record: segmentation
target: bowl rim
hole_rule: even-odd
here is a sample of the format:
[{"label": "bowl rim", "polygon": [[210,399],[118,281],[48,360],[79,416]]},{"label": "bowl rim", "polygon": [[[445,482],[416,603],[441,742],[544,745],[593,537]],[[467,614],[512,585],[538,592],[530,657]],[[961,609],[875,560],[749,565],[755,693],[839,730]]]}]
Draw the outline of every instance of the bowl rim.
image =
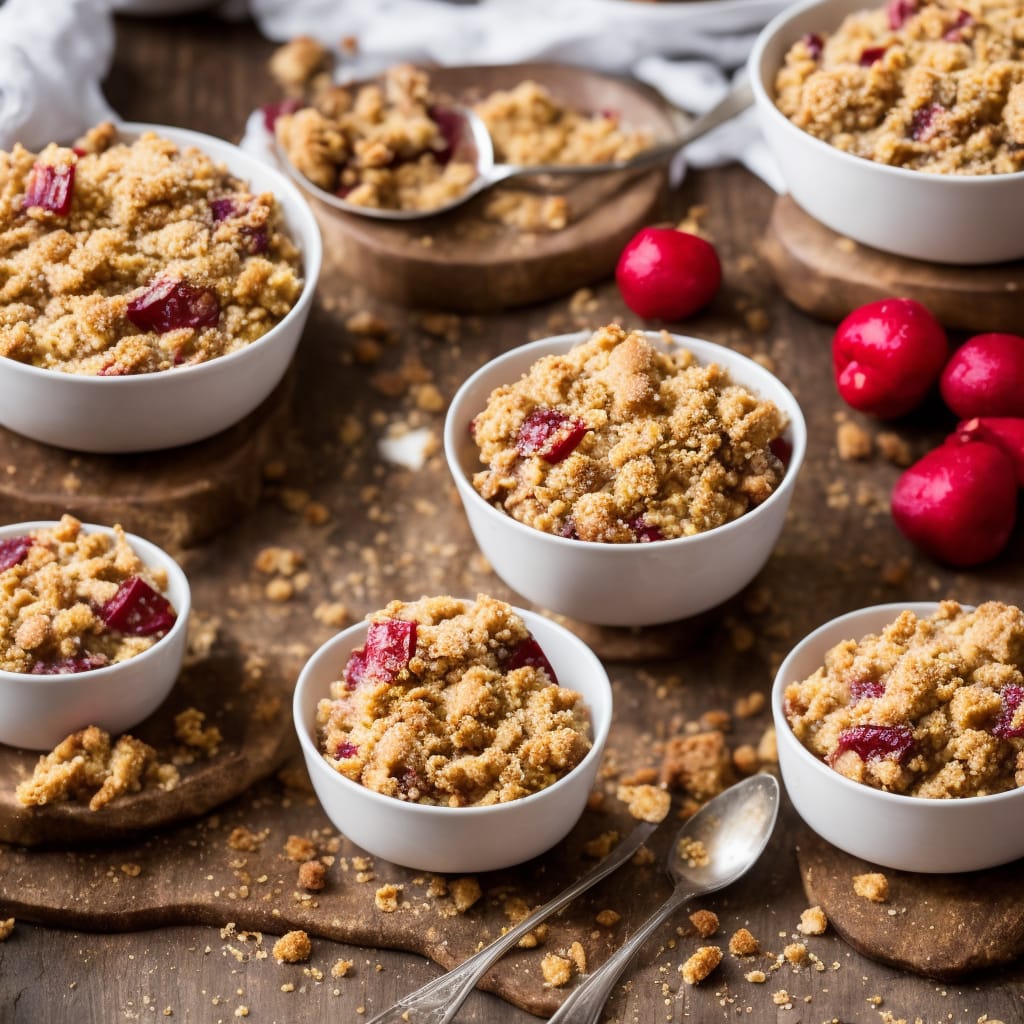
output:
[{"label": "bowl rim", "polygon": [[[367,631],[370,622],[365,619],[348,627],[321,644],[308,659],[301,670],[294,690],[292,703],[293,721],[307,767],[311,758],[325,774],[324,779],[333,779],[353,796],[369,799],[370,803],[392,811],[402,807],[412,814],[427,816],[457,816],[461,821],[476,816],[485,816],[533,804],[542,799],[550,799],[552,794],[588,765],[602,757],[614,714],[611,682],[603,663],[586,643],[565,627],[540,614],[511,605],[513,611],[522,617],[532,631],[538,621],[569,638],[570,642],[589,655],[591,666],[601,669],[595,678],[606,693],[608,712],[602,722],[595,722],[591,704],[585,701],[590,717],[592,735],[590,748],[584,758],[562,777],[543,789],[511,801],[483,806],[455,807],[404,801],[371,790],[335,771],[328,765],[303,722],[302,705],[307,692],[312,685],[313,666]],[[460,598],[471,605],[476,598]],[[317,702],[330,696],[329,692],[317,698]]]},{"label": "bowl rim", "polygon": [[[595,330],[585,330],[550,336],[507,350],[485,363],[463,382],[449,403],[443,431],[444,450],[449,469],[461,495],[471,495],[474,504],[524,536],[558,544],[575,551],[623,552],[611,557],[622,557],[642,551],[666,552],[707,542],[709,537],[724,537],[729,532],[746,526],[757,513],[776,503],[794,487],[806,454],[807,438],[806,420],[794,394],[778,377],[748,357],[726,346],[705,339],[667,332],[670,339],[685,348],[695,341],[700,348],[724,351],[757,375],[772,380],[791,400],[796,416],[783,409],[789,420],[786,430],[791,436],[793,451],[781,483],[764,502],[730,522],[696,534],[648,543],[612,543],[566,538],[528,526],[494,507],[476,491],[471,479],[462,469],[458,457],[457,425],[453,413],[483,376],[492,372],[498,364],[535,351],[538,357],[549,354],[558,354],[562,349],[551,349],[552,344],[567,345],[566,350],[594,335]],[[645,329],[641,332],[649,338],[664,339],[664,332]],[[691,349],[703,365],[710,361]]]},{"label": "bowl rim", "polygon": [[[176,637],[186,629],[191,610],[191,590],[187,575],[175,559],[161,547],[136,534],[125,531],[126,539],[135,552],[150,568],[155,558],[181,591],[181,599],[175,608],[176,620],[170,630],[147,649],[122,661],[83,672],[34,675],[0,669],[0,685],[19,685],[35,687],[58,687],[81,686],[90,681],[106,679],[130,666],[137,667],[167,653],[165,642]],[[35,520],[0,526],[0,540],[10,535],[59,525],[60,520]],[[83,532],[114,532],[110,526],[81,521]]]},{"label": "bowl rim", "polygon": [[[994,174],[956,175],[895,166],[878,162],[843,151],[797,126],[779,110],[764,84],[761,73],[771,70],[773,78],[781,66],[770,69],[765,67],[767,50],[792,22],[813,9],[848,5],[854,8],[849,13],[877,8],[877,1],[864,0],[860,5],[856,0],[800,0],[777,13],[758,33],[746,63],[747,76],[751,84],[758,109],[776,124],[812,146],[820,155],[831,157],[852,168],[874,168],[866,172],[894,176],[898,180],[935,183],[935,187],[958,183],[951,187],[968,188],[996,187],[999,183],[1024,181],[1024,171]],[[834,23],[828,31],[834,32],[839,25]]]},{"label": "bowl rim", "polygon": [[[157,386],[154,381],[185,380],[203,371],[210,373],[212,367],[225,367],[246,357],[253,351],[274,343],[286,327],[312,302],[320,275],[323,257],[323,245],[319,227],[305,197],[280,169],[226,140],[190,129],[156,123],[124,121],[115,124],[119,142],[133,142],[147,132],[153,132],[181,147],[188,145],[195,146],[217,163],[225,164],[238,157],[258,166],[274,179],[273,193],[278,202],[280,193],[287,193],[295,208],[297,229],[287,232],[301,253],[303,286],[295,302],[282,319],[261,336],[238,350],[201,362],[149,373],[114,376],[100,376],[93,374],[75,374],[0,357],[0,369],[36,376],[43,380],[75,382],[73,386],[115,388]],[[211,144],[232,151],[230,157],[219,155],[206,148]],[[244,176],[228,167],[231,174],[244,180]]]},{"label": "bowl rim", "polygon": [[[862,799],[878,799],[893,806],[913,807],[933,813],[958,813],[954,808],[986,806],[1024,799],[1024,786],[992,794],[943,799],[888,792],[853,780],[832,769],[805,747],[794,734],[783,709],[783,696],[786,686],[794,680],[786,679],[784,672],[795,657],[820,639],[824,632],[845,624],[855,622],[870,614],[891,614],[893,618],[906,609],[919,615],[932,612],[939,607],[940,601],[908,601],[886,603],[858,608],[835,617],[823,623],[809,633],[792,648],[781,664],[772,684],[771,705],[778,740],[796,751],[800,761],[820,777],[828,779],[843,791]],[[975,606],[962,604],[961,609],[973,611]],[[828,646],[841,642],[838,638]]]}]

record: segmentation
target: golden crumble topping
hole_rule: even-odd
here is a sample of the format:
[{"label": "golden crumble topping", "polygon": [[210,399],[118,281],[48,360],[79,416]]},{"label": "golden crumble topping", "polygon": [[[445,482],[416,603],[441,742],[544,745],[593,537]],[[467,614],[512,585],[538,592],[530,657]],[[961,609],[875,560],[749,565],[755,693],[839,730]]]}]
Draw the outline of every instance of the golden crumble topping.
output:
[{"label": "golden crumble topping", "polygon": [[760,944],[756,937],[745,927],[741,927],[731,936],[728,945],[729,951],[733,956],[742,957],[754,956],[760,952]]},{"label": "golden crumble topping", "polygon": [[886,875],[879,872],[871,872],[853,876],[853,891],[859,896],[873,902],[885,903],[889,900],[889,883]]},{"label": "golden crumble topping", "polygon": [[485,469],[474,476],[474,488],[486,499],[522,523],[548,533],[588,541],[626,543],[673,539],[703,532],[737,519],[773,494],[786,471],[768,446],[783,433],[784,419],[777,407],[735,384],[719,365],[699,365],[690,351],[675,347],[663,352],[641,332],[610,325],[564,354],[541,357],[519,381],[495,389],[471,427]]},{"label": "golden crumble topping", "polygon": [[[152,647],[172,627],[175,613],[161,593],[168,585],[164,570],[146,565],[131,547],[121,527],[87,533],[75,517],[66,514],[56,525],[0,541],[0,669],[11,673],[56,674],[84,671],[123,661]],[[145,593],[145,587],[164,610],[159,618],[150,620],[151,632],[141,619],[129,621],[113,609],[120,604],[126,617],[130,612],[130,592]]]},{"label": "golden crumble topping", "polygon": [[695,951],[680,968],[683,979],[686,984],[695,985],[705,980],[721,962],[723,956],[721,948],[717,946],[704,946]]},{"label": "golden crumble topping", "polygon": [[826,653],[824,665],[805,681],[789,683],[785,691],[785,713],[798,741],[849,779],[888,791],[920,797],[943,798],[979,796],[1013,789],[1024,784],[1024,612],[1015,606],[988,601],[969,613],[952,601],[944,601],[932,616],[922,619],[906,610],[879,633],[839,643]]},{"label": "golden crumble topping", "polygon": [[777,106],[796,126],[848,153],[886,164],[935,173],[973,175],[1016,172],[1024,169],[1024,37],[1019,30],[1024,11],[1022,0],[893,0],[884,7],[850,14],[831,36],[806,35],[791,46],[775,81]]},{"label": "golden crumble topping", "polygon": [[797,926],[797,931],[804,935],[821,935],[826,931],[828,922],[825,913],[819,905],[807,908],[801,912],[800,922]]},{"label": "golden crumble topping", "polygon": [[304,930],[294,930],[287,933],[277,940],[272,947],[272,956],[280,963],[294,963],[303,962],[309,959],[312,949],[310,938]]},{"label": "golden crumble topping", "polygon": [[671,797],[667,790],[653,785],[644,784],[642,785],[622,785],[618,787],[617,795],[619,799],[626,803],[629,812],[633,817],[646,822],[657,823],[663,821],[671,808]]},{"label": "golden crumble topping", "polygon": [[591,746],[586,712],[579,693],[558,685],[542,652],[521,618],[505,603],[480,594],[474,603],[447,597],[424,598],[412,603],[393,602],[372,616],[365,646],[354,653],[318,709],[319,741],[326,761],[343,775],[379,793],[408,801],[455,807],[503,803],[542,790],[568,773],[583,759]]},{"label": "golden crumble topping", "polygon": [[181,148],[149,131],[132,144],[117,143],[114,127],[101,124],[71,149],[52,144],[36,155],[17,144],[10,153],[0,151],[0,355],[38,367],[76,374],[110,376],[154,372],[206,361],[240,349],[264,335],[290,311],[302,289],[299,252],[284,231],[280,208],[272,193],[253,194],[223,166],[193,147]]}]

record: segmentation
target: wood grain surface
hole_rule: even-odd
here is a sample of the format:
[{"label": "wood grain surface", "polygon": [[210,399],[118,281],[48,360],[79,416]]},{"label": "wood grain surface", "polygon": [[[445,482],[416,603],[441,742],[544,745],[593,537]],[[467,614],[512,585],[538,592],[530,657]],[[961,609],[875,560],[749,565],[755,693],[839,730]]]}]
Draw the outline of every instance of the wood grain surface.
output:
[{"label": "wood grain surface", "polygon": [[[297,358],[290,425],[273,438],[273,467],[254,510],[212,541],[184,553],[197,611],[227,620],[250,654],[295,669],[332,631],[338,603],[355,619],[392,598],[435,592],[509,594],[476,553],[438,448],[442,417],[428,385],[447,400],[467,373],[498,352],[544,334],[631,318],[610,281],[582,295],[499,315],[446,320],[372,299],[355,274],[324,280]],[[845,412],[831,387],[828,328],[788,305],[755,255],[774,197],[742,169],[734,167],[690,176],[664,212],[677,220],[696,206],[725,263],[724,287],[709,311],[672,329],[729,344],[770,363],[801,400],[809,426],[808,456],[780,543],[762,574],[748,590],[712,613],[659,631],[592,631],[614,681],[616,705],[607,788],[619,774],[658,764],[662,740],[752,692],[767,694],[775,668],[795,640],[833,615],[871,603],[941,597],[1020,599],[1021,536],[997,562],[973,573],[953,573],[915,554],[892,527],[886,501],[899,469],[877,454],[862,462],[842,461],[835,445],[837,418],[847,415],[877,439],[880,426]],[[0,1020],[14,1022],[173,1019],[191,1021],[367,1020],[440,970],[421,956],[383,948],[406,923],[368,907],[368,888],[388,879],[406,884],[411,909],[428,903],[414,926],[438,929],[431,955],[449,964],[503,925],[509,885],[533,902],[579,865],[576,844],[622,812],[608,792],[605,815],[589,811],[567,844],[504,878],[481,877],[484,898],[462,918],[446,918],[418,884],[386,864],[373,865],[380,878],[361,883],[341,868],[339,847],[324,902],[360,897],[358,943],[316,937],[308,964],[278,965],[269,954],[270,936],[240,938],[226,925],[248,919],[274,933],[274,906],[300,919],[304,913],[282,845],[294,827],[327,845],[326,818],[274,779],[194,824],[153,835],[152,856],[191,829],[208,831],[215,860],[191,861],[188,845],[158,860],[193,864],[195,889],[226,885],[228,903],[217,920],[194,908],[185,923],[110,934],[89,933],[60,875],[47,927],[20,921],[0,950]],[[725,942],[736,927],[746,925],[773,955],[798,936],[795,929],[806,903],[797,856],[803,828],[786,802],[770,850],[743,883],[700,904],[718,912],[722,927],[711,940],[698,939],[684,916],[661,929],[623,979],[606,1009],[605,1020],[633,1024],[662,1021],[872,1022],[891,1020],[1024,1022],[1024,967],[1014,964],[945,984],[863,957],[834,928],[806,943],[823,968],[730,958],[701,987],[682,985],[678,966],[699,944]],[[272,47],[247,26],[196,18],[121,22],[108,95],[124,116],[237,137],[250,108],[275,96],[262,66]],[[517,952],[505,968],[518,1003],[546,1011],[561,996],[538,981],[540,959],[578,939],[593,964],[599,962],[667,891],[657,866],[628,866],[554,927],[545,947]],[[53,866],[73,863],[96,889],[137,896],[153,889],[158,873],[134,869],[137,847],[109,844],[80,853],[50,849]],[[304,559],[289,601],[272,601],[254,560],[267,544],[294,548]],[[434,439],[416,471],[381,461],[380,438],[422,428]],[[914,420],[883,428],[898,433],[913,455],[943,437],[951,420],[933,406]],[[526,1024],[531,1014],[487,993],[475,993],[459,1017],[485,1024]],[[16,908],[27,902],[19,881],[33,852],[2,846],[0,904]],[[235,822],[268,834],[259,857],[226,846]],[[765,712],[733,722],[729,745],[757,741],[769,721]],[[371,311],[389,327],[373,344],[346,326],[359,311]],[[624,915],[610,932],[593,920],[606,907]],[[330,975],[338,959],[353,961],[346,978]],[[745,980],[753,966],[766,971],[765,984]],[[259,901],[270,884],[272,895],[268,920]],[[117,927],[141,926],[129,916],[113,919]]]}]

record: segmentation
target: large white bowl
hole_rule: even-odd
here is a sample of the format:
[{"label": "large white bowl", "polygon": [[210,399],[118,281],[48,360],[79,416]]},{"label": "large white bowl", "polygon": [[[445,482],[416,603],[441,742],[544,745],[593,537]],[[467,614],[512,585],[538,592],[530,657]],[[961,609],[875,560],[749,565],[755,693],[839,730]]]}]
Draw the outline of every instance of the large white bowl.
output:
[{"label": "large white bowl", "polygon": [[806,33],[832,33],[848,13],[881,6],[880,0],[808,0],[779,13],[759,34],[749,58],[748,68],[762,130],[793,199],[813,217],[839,233],[883,251],[929,261],[954,264],[982,264],[1012,260],[1024,257],[1024,173],[972,176],[928,173],[890,166],[848,154],[796,127],[775,106],[775,78],[789,47]]},{"label": "large white bowl", "polygon": [[[799,406],[791,392],[767,370],[731,349],[694,338],[672,335],[673,342],[692,351],[700,363],[717,363],[727,369],[733,381],[779,406],[789,421],[785,435],[793,446],[792,457],[781,485],[765,502],[733,522],[693,536],[648,543],[620,544],[588,542],[551,535],[520,523],[482,498],[472,485],[472,476],[483,468],[468,428],[472,418],[484,409],[492,389],[515,382],[540,356],[565,352],[591,336],[587,331],[544,339],[509,351],[483,366],[462,385],[451,402],[444,429],[445,453],[475,539],[497,575],[509,586],[538,605],[585,622],[617,626],[651,625],[692,616],[723,602],[743,588],[763,568],[780,533],[806,447],[806,425]],[[663,343],[660,332],[645,332],[654,344]]]},{"label": "large white bowl", "polygon": [[907,609],[922,617],[933,614],[939,606],[933,602],[870,606],[833,619],[811,633],[793,649],[779,669],[773,686],[772,705],[781,774],[791,801],[808,826],[833,845],[857,857],[894,869],[932,873],[980,870],[1024,857],[1024,788],[988,796],[943,800],[893,794],[850,780],[826,765],[799,742],[785,718],[783,704],[786,685],[806,678],[823,665],[826,650],[846,639],[857,639],[880,630]]},{"label": "large white bowl", "polygon": [[310,310],[321,264],[322,248],[319,230],[309,207],[294,185],[276,169],[222,140],[196,132],[159,125],[126,124],[119,127],[119,139],[130,143],[149,129],[181,146],[195,146],[225,166],[254,190],[273,192],[282,206],[286,228],[302,253],[304,287],[295,305],[281,321],[259,339],[240,350],[203,363],[153,373],[113,377],[86,376],[39,368],[0,357],[0,424],[16,433],[59,447],[92,452],[117,453],[163,449],[191,443],[212,436],[238,422],[257,407],[281,380],[292,358]]},{"label": "large white bowl", "polygon": [[[71,733],[93,724],[115,735],[135,726],[155,711],[169,694],[179,674],[185,648],[190,607],[190,588],[185,574],[173,558],[157,546],[133,534],[125,534],[130,546],[148,566],[165,570],[169,582],[165,594],[178,616],[171,630],[147,650],[127,660],[87,672],[57,675],[34,675],[0,670],[0,743],[31,750],[49,750]],[[56,526],[54,521],[34,521],[0,527],[0,539],[24,535],[36,529]],[[109,532],[109,527],[83,523],[84,532]]]},{"label": "large white bowl", "polygon": [[528,860],[554,846],[572,829],[585,807],[599,767],[612,716],[612,693],[607,675],[597,656],[571,632],[542,616],[516,608],[547,657],[561,685],[580,692],[591,716],[592,748],[580,764],[552,786],[529,796],[493,806],[454,808],[411,803],[374,792],[338,773],[323,758],[316,744],[316,711],[319,700],[329,696],[329,684],[338,679],[351,652],[366,641],[367,622],[352,626],[319,647],[302,670],[294,693],[293,716],[304,758],[316,795],[328,817],[349,839],[369,853],[416,870],[459,873],[495,870]]}]

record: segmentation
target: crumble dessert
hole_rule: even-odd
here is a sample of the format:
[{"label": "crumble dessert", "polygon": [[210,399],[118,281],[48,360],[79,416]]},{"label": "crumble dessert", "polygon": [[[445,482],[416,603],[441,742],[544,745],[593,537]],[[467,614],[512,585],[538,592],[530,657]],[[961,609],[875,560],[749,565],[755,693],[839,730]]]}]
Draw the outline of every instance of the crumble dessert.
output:
[{"label": "crumble dessert", "polygon": [[814,754],[849,779],[891,792],[929,798],[971,797],[1007,791],[1024,784],[1024,612],[1012,605],[990,601],[969,612],[953,601],[943,601],[933,615],[923,619],[906,610],[879,633],[839,643],[825,654],[825,664],[806,680],[789,684],[785,691],[785,714],[798,740]]},{"label": "crumble dessert", "polygon": [[704,946],[697,949],[679,968],[684,982],[690,985],[697,985],[706,979],[718,966],[721,962],[723,955],[721,948],[717,946]]},{"label": "crumble dessert", "polygon": [[559,686],[544,654],[520,617],[505,603],[480,594],[474,603],[449,597],[423,598],[410,604],[396,601],[370,616],[366,644],[352,653],[340,679],[331,684],[331,698],[322,700],[318,708],[319,745],[327,763],[348,778],[376,792],[412,802],[455,807],[488,805],[510,801],[539,791],[557,781],[582,761],[591,746],[587,713],[578,692]]},{"label": "crumble dessert", "polygon": [[0,151],[0,355],[38,367],[81,375],[113,376],[154,372],[202,362],[242,349],[268,332],[291,310],[303,287],[298,249],[284,231],[281,209],[271,193],[254,194],[225,168],[195,147],[182,148],[150,131],[131,144],[119,143],[112,124],[96,126],[72,148],[52,144],[35,154],[17,144],[10,153]]},{"label": "crumble dessert", "polygon": [[767,499],[777,488],[786,470],[769,446],[781,436],[786,422],[780,409],[731,381],[727,372],[716,364],[700,365],[688,350],[670,345],[663,352],[642,333],[610,324],[565,354],[542,356],[518,381],[495,389],[470,428],[486,469],[474,475],[473,485],[483,498],[524,524],[560,537],[609,543],[654,542],[693,535],[735,520]]},{"label": "crumble dessert", "polygon": [[[313,184],[356,205],[384,209],[431,211],[463,195],[477,177],[474,152],[462,136],[462,123],[434,90],[427,72],[407,64],[391,67],[381,80],[360,85],[334,85],[324,79],[318,63],[308,58],[288,61],[287,74],[278,67],[274,75],[289,92],[303,91],[297,80],[305,68],[310,69],[305,90],[309,105],[275,114],[273,126],[278,141],[291,164]],[[473,105],[493,139],[495,162],[528,165],[553,164],[590,164],[631,159],[654,143],[649,132],[624,128],[615,112],[582,113],[565,106],[537,82],[524,81],[512,89],[493,92]],[[488,195],[483,217],[524,231],[559,230],[570,220],[566,197],[505,188]]]},{"label": "crumble dessert", "polygon": [[940,174],[981,175],[1016,172],[1024,169],[1024,38],[1019,29],[1024,10],[1019,0],[891,0],[883,7],[850,14],[832,35],[807,34],[791,46],[775,81],[778,108],[800,128],[847,153],[891,165]]},{"label": "crumble dessert", "polygon": [[132,549],[121,527],[87,533],[75,517],[66,514],[56,525],[0,540],[0,671],[45,675],[77,673],[124,661],[154,646],[176,622],[176,612],[162,592],[168,584],[164,570],[146,565]]}]

